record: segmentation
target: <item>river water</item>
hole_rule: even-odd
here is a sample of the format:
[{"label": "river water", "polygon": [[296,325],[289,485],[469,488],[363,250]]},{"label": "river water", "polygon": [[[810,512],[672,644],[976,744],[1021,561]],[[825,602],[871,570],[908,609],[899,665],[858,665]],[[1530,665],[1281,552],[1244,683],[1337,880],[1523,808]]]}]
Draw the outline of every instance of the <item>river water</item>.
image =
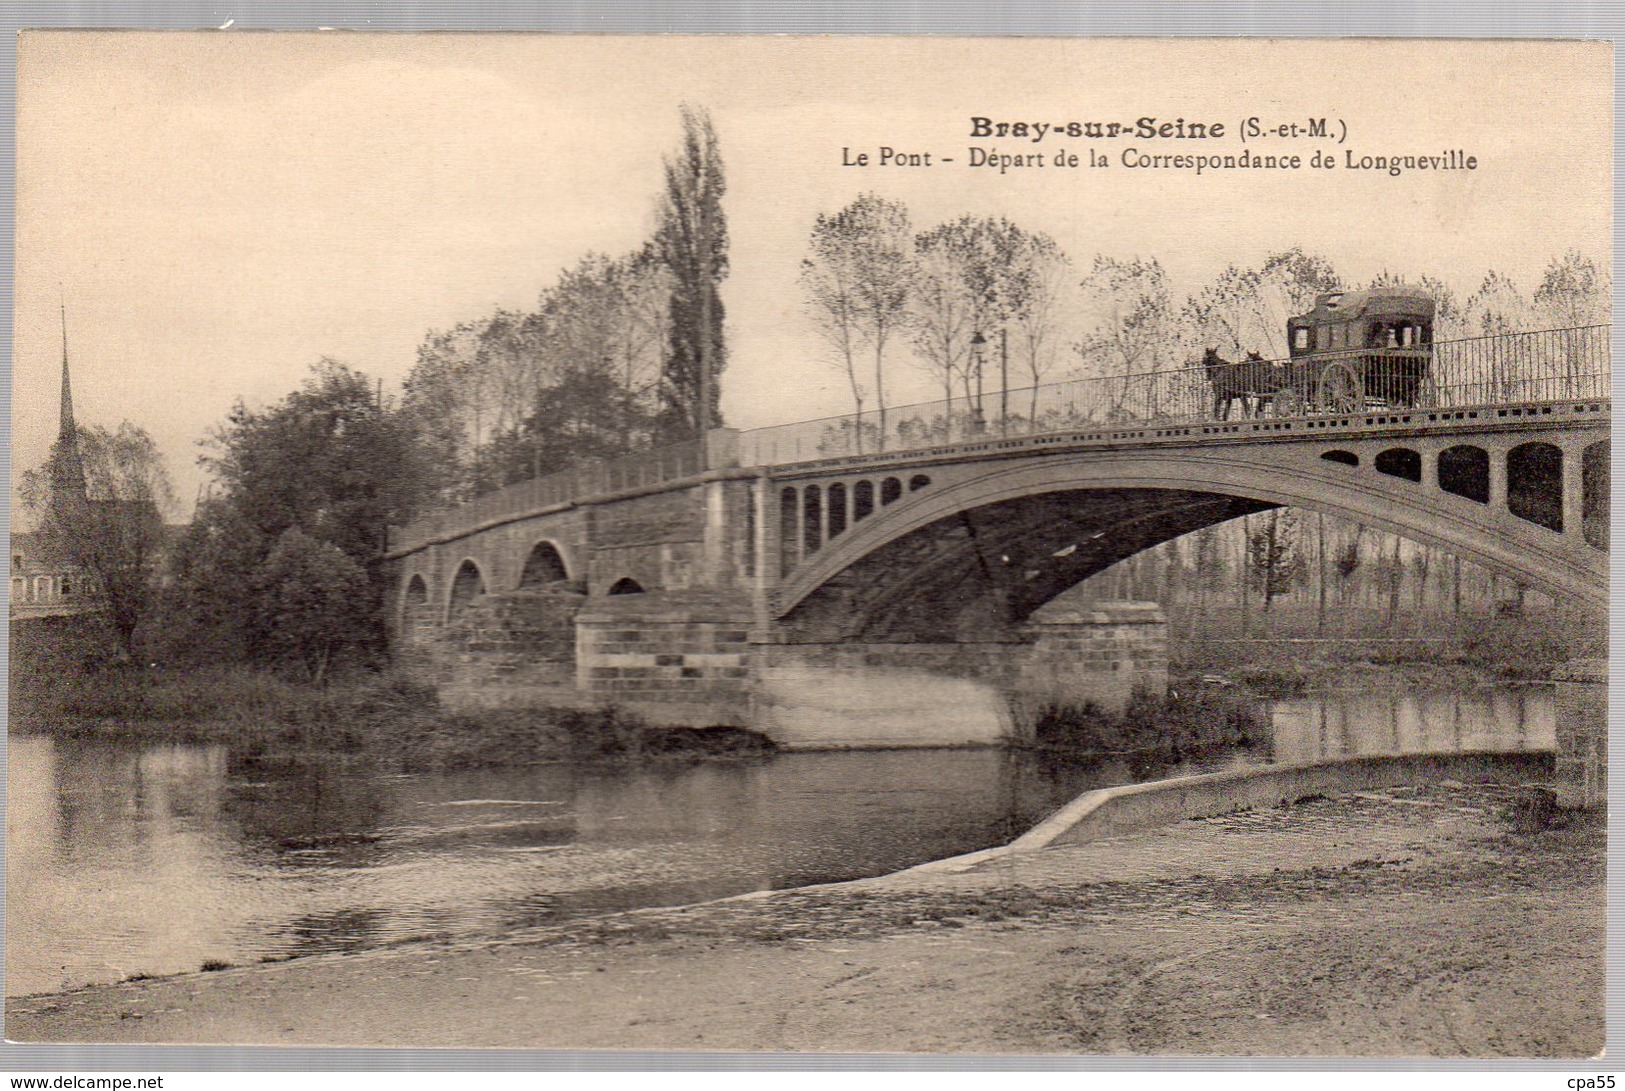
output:
[{"label": "river water", "polygon": [[337,765],[266,768],[242,764],[220,745],[126,744],[12,736],[8,756],[5,994],[15,996],[125,977],[195,970],[210,961],[239,964],[300,954],[361,950],[415,937],[496,934],[592,911],[669,904],[871,875],[1008,841],[1081,790],[1241,765],[1357,754],[1462,750],[1550,750],[1555,739],[1550,694],[1539,689],[1507,689],[1467,695],[1341,696],[1277,702],[1273,746],[1196,763],[1150,766],[1110,760],[1083,765],[994,750],[931,750],[784,754],[739,762],[613,766],[559,765],[387,778]]}]

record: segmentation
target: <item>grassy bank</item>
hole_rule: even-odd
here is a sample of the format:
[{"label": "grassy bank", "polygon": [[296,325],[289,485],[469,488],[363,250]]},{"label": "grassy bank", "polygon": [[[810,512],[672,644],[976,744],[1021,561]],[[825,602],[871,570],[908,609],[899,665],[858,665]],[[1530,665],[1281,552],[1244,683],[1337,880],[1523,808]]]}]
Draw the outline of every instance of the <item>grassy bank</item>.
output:
[{"label": "grassy bank", "polygon": [[765,739],[747,732],[723,729],[707,732],[652,727],[618,709],[498,708],[456,713],[442,707],[433,688],[393,674],[352,677],[319,688],[244,668],[208,668],[178,672],[136,667],[114,667],[57,676],[47,691],[13,696],[12,730],[58,735],[231,744],[239,760],[272,763],[338,754],[404,772],[565,761],[734,756],[760,753],[772,747]]},{"label": "grassy bank", "polygon": [[1168,761],[1267,744],[1269,737],[1267,720],[1258,700],[1246,692],[1232,692],[1212,686],[1173,687],[1165,698],[1137,692],[1121,714],[1107,712],[1092,704],[1080,706],[1053,704],[1037,710],[1033,720],[1034,742],[1038,748],[1077,755],[1123,754]]},{"label": "grassy bank", "polygon": [[408,772],[559,761],[708,757],[759,754],[772,745],[750,732],[723,729],[702,732],[654,727],[616,708],[497,708],[457,713],[442,706],[434,688],[397,672],[359,672],[321,687],[242,666],[203,666],[171,669],[159,664],[114,664],[97,643],[97,634],[78,619],[44,619],[11,626],[10,726],[15,731],[70,736],[229,744],[239,760],[271,763],[341,755],[389,769]]}]

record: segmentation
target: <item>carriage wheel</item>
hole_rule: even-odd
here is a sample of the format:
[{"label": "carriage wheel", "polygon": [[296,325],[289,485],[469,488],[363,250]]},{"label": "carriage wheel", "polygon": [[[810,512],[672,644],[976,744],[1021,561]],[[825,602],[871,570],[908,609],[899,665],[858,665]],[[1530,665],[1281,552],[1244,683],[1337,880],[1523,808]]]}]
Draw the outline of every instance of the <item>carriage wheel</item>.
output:
[{"label": "carriage wheel", "polygon": [[1301,393],[1293,387],[1286,387],[1279,390],[1274,394],[1272,399],[1274,415],[1278,417],[1293,417],[1303,415],[1305,405],[1305,401]]},{"label": "carriage wheel", "polygon": [[1317,407],[1323,411],[1342,414],[1361,412],[1364,408],[1364,389],[1360,378],[1350,366],[1343,363],[1328,364],[1323,371],[1319,380]]}]

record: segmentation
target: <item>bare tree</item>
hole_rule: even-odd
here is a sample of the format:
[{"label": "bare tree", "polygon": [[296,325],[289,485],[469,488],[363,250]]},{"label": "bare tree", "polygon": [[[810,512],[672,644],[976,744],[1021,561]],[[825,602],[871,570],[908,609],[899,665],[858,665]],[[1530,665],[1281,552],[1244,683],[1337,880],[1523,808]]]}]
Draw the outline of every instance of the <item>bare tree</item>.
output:
[{"label": "bare tree", "polygon": [[1018,358],[1024,366],[1031,385],[1028,418],[1030,427],[1035,427],[1038,410],[1038,387],[1055,366],[1058,344],[1062,339],[1063,301],[1070,286],[1071,262],[1048,234],[1022,232],[1016,240],[1012,261],[1011,338],[1016,344]]},{"label": "bare tree", "polygon": [[1086,373],[1119,380],[1109,386],[1108,418],[1124,415],[1131,400],[1140,392],[1144,377],[1167,366],[1166,354],[1176,341],[1175,320],[1164,271],[1156,259],[1117,259],[1097,255],[1090,273],[1082,282],[1085,331],[1073,347]]},{"label": "bare tree", "polygon": [[883,445],[887,434],[884,366],[886,348],[896,331],[906,323],[915,270],[912,236],[906,206],[866,193],[835,215],[818,214],[811,236],[809,257],[802,262],[802,284],[819,330],[836,351],[854,396],[858,450],[862,451],[862,413],[865,389],[858,379],[857,350],[864,345],[873,351],[873,386],[878,422],[878,442]]},{"label": "bare tree", "polygon": [[916,236],[917,264],[911,303],[913,339],[918,361],[942,383],[944,395],[944,439],[952,438],[956,379],[965,378],[967,387],[971,363],[971,341],[975,330],[975,306],[967,291],[965,265],[967,260],[964,232],[954,224],[944,224]]},{"label": "bare tree", "polygon": [[1536,324],[1530,300],[1506,274],[1491,270],[1485,277],[1479,288],[1468,299],[1464,308],[1467,336],[1484,336],[1516,333],[1534,328]]},{"label": "bare tree", "polygon": [[1609,273],[1576,250],[1570,250],[1560,257],[1554,258],[1545,269],[1542,280],[1533,297],[1534,308],[1542,324],[1554,328],[1567,328],[1606,323],[1609,319],[1612,293]]},{"label": "bare tree", "polygon": [[1337,290],[1342,284],[1330,263],[1322,257],[1294,248],[1270,254],[1256,271],[1230,265],[1217,279],[1190,299],[1183,312],[1199,342],[1225,352],[1259,351],[1265,356],[1284,357],[1286,319],[1308,311],[1317,295]]}]

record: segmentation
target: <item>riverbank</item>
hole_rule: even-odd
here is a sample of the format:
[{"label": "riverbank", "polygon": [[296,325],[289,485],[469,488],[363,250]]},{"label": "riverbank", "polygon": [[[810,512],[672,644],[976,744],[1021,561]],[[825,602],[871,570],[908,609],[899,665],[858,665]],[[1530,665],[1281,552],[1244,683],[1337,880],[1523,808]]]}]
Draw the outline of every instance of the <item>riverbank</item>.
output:
[{"label": "riverbank", "polygon": [[[12,626],[14,658],[9,726],[17,733],[151,742],[220,743],[232,747],[236,761],[294,765],[320,756],[362,762],[386,772],[410,773],[562,762],[755,758],[776,748],[765,735],[733,727],[686,728],[652,724],[617,706],[571,703],[502,705],[464,709],[447,707],[434,687],[405,670],[357,671],[320,686],[294,681],[271,672],[238,665],[170,669],[158,664],[115,664],[88,654],[93,638],[79,619],[63,618]],[[1105,714],[1094,706],[1038,708],[1027,745],[1075,760],[1129,754],[1150,762],[1257,747],[1268,734],[1251,689],[1195,683],[1177,686],[1166,698],[1138,695],[1123,714]]]},{"label": "riverbank", "polygon": [[[673,728],[647,723],[620,707],[569,703],[454,709],[443,704],[435,688],[406,670],[354,671],[320,687],[238,664],[171,668],[161,664],[112,664],[98,654],[82,619],[62,618],[12,625],[10,728],[17,733],[136,741],[227,744],[243,761],[273,764],[330,758],[368,763],[383,771],[409,773],[567,762],[752,758],[775,749],[761,734],[734,728]],[[1026,709],[1031,736],[1021,744],[1073,760],[1129,755],[1153,762],[1257,747],[1268,735],[1261,702],[1321,691],[1467,691],[1504,682],[1503,671],[1463,662],[1340,662],[1311,660],[1235,664],[1223,670],[1184,669],[1174,672],[1166,699],[1140,694],[1122,714],[1104,714],[1093,706]]]},{"label": "riverbank", "polygon": [[982,862],[962,871],[917,868],[880,878],[662,910],[603,915],[482,943],[415,945],[354,956],[329,956],[9,1000],[5,1034],[14,1041],[937,1052],[1429,1056],[1590,1056],[1603,1047],[1604,830],[1589,820],[1528,833],[1514,824],[1512,789],[1436,784],[1320,799]]}]

